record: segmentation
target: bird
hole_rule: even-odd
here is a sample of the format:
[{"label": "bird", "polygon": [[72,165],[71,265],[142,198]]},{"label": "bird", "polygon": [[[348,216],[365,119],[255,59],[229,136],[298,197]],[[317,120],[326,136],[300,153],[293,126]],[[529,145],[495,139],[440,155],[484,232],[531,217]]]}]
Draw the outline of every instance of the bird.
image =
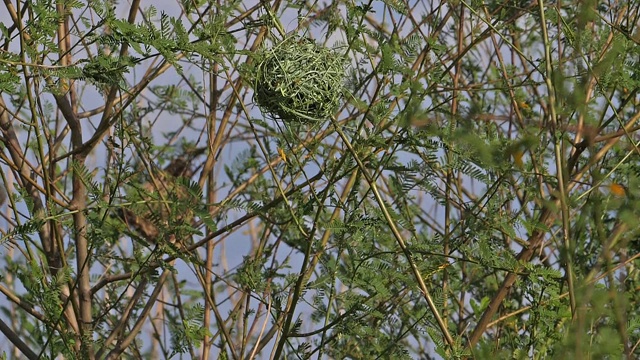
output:
[{"label": "bird", "polygon": [[202,148],[182,154],[174,159],[165,167],[148,176],[148,180],[141,185],[129,184],[126,188],[126,206],[120,206],[117,213],[128,229],[133,230],[132,235],[142,240],[149,245],[162,246],[166,245],[178,250],[183,249],[187,241],[195,231],[191,225],[196,207],[201,203],[201,192],[198,187],[189,181],[194,174],[191,164],[194,158],[202,153]]}]

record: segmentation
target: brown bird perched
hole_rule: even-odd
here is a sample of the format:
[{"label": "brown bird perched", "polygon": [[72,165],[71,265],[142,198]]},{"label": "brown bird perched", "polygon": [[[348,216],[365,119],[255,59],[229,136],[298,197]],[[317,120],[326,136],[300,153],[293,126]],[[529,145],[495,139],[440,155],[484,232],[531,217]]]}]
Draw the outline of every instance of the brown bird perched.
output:
[{"label": "brown bird perched", "polygon": [[165,168],[149,175],[148,180],[140,185],[132,184],[127,189],[127,201],[130,205],[121,207],[119,214],[127,226],[136,232],[132,235],[137,235],[149,244],[166,245],[173,245],[176,249],[183,248],[191,237],[196,231],[191,224],[194,217],[194,212],[201,203],[202,197],[201,190],[189,180],[195,174],[190,164],[194,158],[203,153],[205,149],[196,149],[180,156],[171,161]]}]

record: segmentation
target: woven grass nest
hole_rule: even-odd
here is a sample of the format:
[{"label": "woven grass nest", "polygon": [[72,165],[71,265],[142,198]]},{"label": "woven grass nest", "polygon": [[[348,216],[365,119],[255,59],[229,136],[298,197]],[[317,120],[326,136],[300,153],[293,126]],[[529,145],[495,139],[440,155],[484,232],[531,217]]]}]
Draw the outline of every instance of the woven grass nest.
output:
[{"label": "woven grass nest", "polygon": [[254,84],[254,99],[261,108],[275,118],[288,122],[298,122],[302,123],[325,120],[334,114],[340,104],[345,76],[345,58],[333,50],[319,45],[313,40],[298,36],[291,36],[267,48],[262,49],[258,55],[257,72]]}]

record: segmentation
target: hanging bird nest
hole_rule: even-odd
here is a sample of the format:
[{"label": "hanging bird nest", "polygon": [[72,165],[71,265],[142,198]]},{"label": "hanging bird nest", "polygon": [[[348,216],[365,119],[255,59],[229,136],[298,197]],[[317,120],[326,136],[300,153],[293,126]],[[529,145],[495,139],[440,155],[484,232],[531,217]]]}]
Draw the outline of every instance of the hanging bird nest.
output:
[{"label": "hanging bird nest", "polygon": [[345,76],[345,58],[333,50],[319,45],[312,39],[295,36],[290,36],[271,47],[262,49],[259,53],[257,59],[257,71],[254,83],[254,101],[267,113],[286,122],[306,122],[326,120],[334,114],[340,104]]}]

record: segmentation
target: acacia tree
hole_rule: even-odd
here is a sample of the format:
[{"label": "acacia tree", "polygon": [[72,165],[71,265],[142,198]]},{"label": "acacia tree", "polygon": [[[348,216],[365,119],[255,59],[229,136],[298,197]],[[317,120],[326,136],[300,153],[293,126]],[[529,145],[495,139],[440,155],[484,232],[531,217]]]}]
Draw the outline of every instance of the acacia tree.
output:
[{"label": "acacia tree", "polygon": [[305,2],[179,1],[160,4],[147,1],[5,1],[0,21],[0,160],[2,221],[1,330],[6,357],[18,358],[275,358],[571,358],[638,357],[640,340],[638,309],[638,142],[638,2],[439,2],[365,1]]}]

